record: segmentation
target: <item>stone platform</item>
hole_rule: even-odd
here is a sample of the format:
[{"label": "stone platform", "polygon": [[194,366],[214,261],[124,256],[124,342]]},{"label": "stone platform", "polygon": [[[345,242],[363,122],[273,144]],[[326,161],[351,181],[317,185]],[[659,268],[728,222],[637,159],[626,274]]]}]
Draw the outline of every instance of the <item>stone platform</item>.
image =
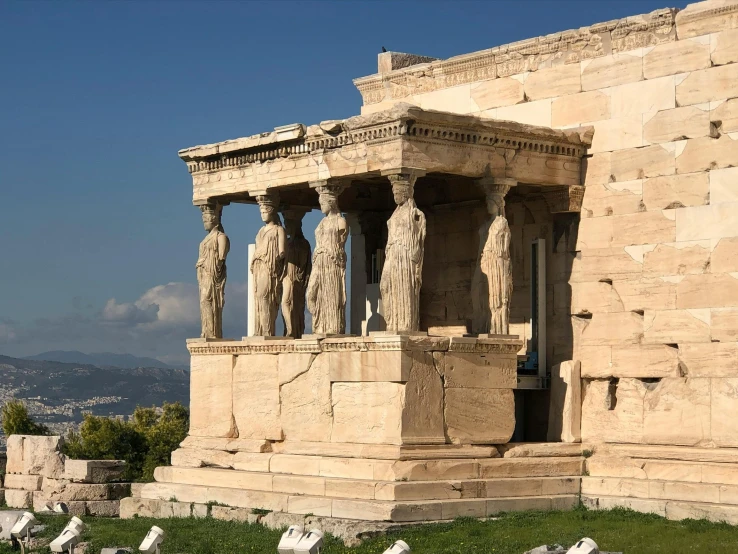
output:
[{"label": "stone platform", "polygon": [[566,508],[577,505],[583,461],[580,445],[542,445],[514,448],[493,446],[509,442],[515,426],[513,389],[517,386],[516,361],[522,342],[512,337],[471,338],[381,335],[366,337],[314,338],[304,340],[251,338],[240,341],[188,341],[192,357],[191,432],[172,457],[172,467],[157,467],[154,483],[142,486],[139,499],[125,500],[121,516],[156,512],[172,500],[190,507],[171,509],[189,516],[211,502],[231,507],[356,520],[401,522],[447,520],[461,516],[482,517],[509,510]]},{"label": "stone platform", "polygon": [[[427,449],[425,460],[416,447],[410,450],[411,459],[390,459],[268,452],[254,453],[234,452],[225,457],[223,451],[184,447],[173,455],[173,467],[156,468],[156,483],[144,485],[140,490],[140,498],[124,499],[120,514],[123,518],[139,514],[175,517],[196,514],[206,509],[204,505],[213,502],[231,507],[353,520],[403,522],[450,520],[459,517],[486,517],[503,511],[569,509],[579,504],[580,482],[584,460],[581,445],[539,444],[501,447],[458,447],[451,445]],[[286,442],[276,450],[292,450]],[[370,445],[352,445],[360,449]],[[444,450],[447,460],[438,454]],[[178,506],[170,505],[175,498]]]}]

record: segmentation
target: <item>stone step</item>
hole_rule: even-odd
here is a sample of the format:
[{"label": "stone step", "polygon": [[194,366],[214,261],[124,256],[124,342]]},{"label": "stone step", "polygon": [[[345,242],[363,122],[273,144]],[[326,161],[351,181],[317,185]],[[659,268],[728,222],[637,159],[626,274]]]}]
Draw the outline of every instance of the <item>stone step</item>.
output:
[{"label": "stone step", "polygon": [[202,504],[214,502],[232,507],[270,510],[295,514],[302,514],[359,520],[371,520],[405,522],[416,521],[449,520],[459,517],[484,517],[507,511],[542,510],[562,510],[574,508],[579,502],[577,494],[569,494],[527,497],[505,497],[489,499],[458,499],[411,501],[398,501],[331,498],[229,488],[168,483],[149,483],[142,488],[142,498],[127,498],[121,502],[121,515],[139,513],[138,504],[149,504],[153,501]]},{"label": "stone step", "polygon": [[419,481],[396,481],[339,479],[316,476],[287,475],[204,468],[159,467],[154,471],[157,483],[192,485],[203,485],[251,491],[283,493],[285,494],[385,500],[438,500],[445,499],[507,497],[573,494],[579,493],[580,477],[541,477]]},{"label": "stone step", "polygon": [[610,509],[618,507],[628,508],[643,513],[652,513],[672,520],[693,519],[697,520],[704,519],[715,522],[723,522],[733,525],[738,524],[738,506],[726,505],[711,503],[668,500],[654,500],[612,496],[590,495],[582,495],[581,499],[583,504],[591,509]]},{"label": "stone step", "polygon": [[314,455],[328,457],[362,458],[392,460],[418,460],[441,459],[483,458],[495,458],[501,456],[495,446],[463,445],[448,444],[442,445],[393,445],[371,444],[331,443],[286,440],[272,443],[271,447],[272,452],[286,454]]},{"label": "stone step", "polygon": [[560,457],[454,459],[399,461],[270,453],[231,453],[219,451],[181,448],[172,453],[172,465],[178,467],[202,468],[207,467],[269,473],[389,481],[453,479],[468,479],[502,477],[551,477],[581,475],[583,467],[583,458],[574,456]]},{"label": "stone step", "polygon": [[570,443],[556,442],[554,443],[511,443],[497,446],[498,450],[503,457],[508,458],[550,457],[562,457],[573,456],[578,457],[583,455],[584,451],[588,450],[592,451],[592,446],[579,443]]},{"label": "stone step", "polygon": [[593,477],[615,477],[669,481],[734,485],[738,485],[738,464],[732,463],[700,462],[637,458],[619,457],[602,454],[598,454],[586,460],[585,466],[588,474]]},{"label": "stone step", "polygon": [[687,501],[734,505],[738,505],[738,485],[731,485],[708,483],[695,483],[679,481],[669,481],[607,477],[589,477],[582,477],[581,488],[582,495],[597,496],[630,497],[643,499]]},{"label": "stone step", "polygon": [[649,445],[603,444],[594,448],[596,454],[606,454],[634,458],[685,461],[728,463],[738,463],[738,448],[707,448]]}]

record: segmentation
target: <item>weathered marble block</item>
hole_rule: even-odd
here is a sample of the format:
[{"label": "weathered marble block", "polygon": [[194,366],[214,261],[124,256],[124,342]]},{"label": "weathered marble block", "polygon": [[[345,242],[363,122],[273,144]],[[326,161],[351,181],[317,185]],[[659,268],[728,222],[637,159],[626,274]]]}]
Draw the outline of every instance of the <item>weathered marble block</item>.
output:
[{"label": "weathered marble block", "polygon": [[479,339],[377,334],[369,337],[342,337],[319,339],[277,339],[250,338],[240,341],[188,342],[192,358],[191,432],[187,441],[210,441],[213,446],[198,445],[213,450],[228,450],[218,447],[218,440],[279,441],[326,443],[405,445],[460,444],[500,444],[510,439],[515,424],[513,390],[516,386],[516,356],[522,342],[513,338]]},{"label": "weathered marble block", "polygon": [[12,435],[7,439],[7,462],[6,473],[11,474],[36,475],[52,478],[60,477],[64,469],[64,456],[59,452],[62,441],[61,436],[46,436]]},{"label": "weathered marble block", "polygon": [[63,478],[74,482],[87,483],[105,483],[120,480],[125,470],[125,462],[121,460],[78,460],[66,459]]}]

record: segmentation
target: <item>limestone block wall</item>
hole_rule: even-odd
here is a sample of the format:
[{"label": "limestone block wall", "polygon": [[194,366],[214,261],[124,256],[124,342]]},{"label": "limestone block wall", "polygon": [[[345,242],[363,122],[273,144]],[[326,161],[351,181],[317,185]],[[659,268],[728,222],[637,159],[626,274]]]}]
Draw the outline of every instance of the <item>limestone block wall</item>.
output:
[{"label": "limestone block wall", "polygon": [[3,494],[6,504],[13,509],[31,508],[35,511],[51,511],[55,502],[65,502],[70,514],[114,517],[119,514],[120,499],[130,495],[130,483],[114,483],[108,482],[119,480],[125,468],[125,462],[109,460],[97,461],[67,459],[60,451],[63,442],[61,436],[43,436],[11,435],[7,441],[7,463]]},{"label": "limestone block wall", "polygon": [[191,341],[191,411],[189,437],[200,445],[210,439],[233,439],[249,445],[250,451],[263,451],[273,442],[353,444],[415,445],[460,444],[504,444],[511,438],[515,424],[513,389],[516,385],[516,354],[521,345],[520,341],[505,339],[485,340],[437,337],[398,337],[388,336],[295,341],[290,339],[225,341],[210,344]]},{"label": "limestone block wall", "polygon": [[570,359],[580,360],[583,383],[582,441],[738,446],[738,424],[732,415],[738,405],[738,169],[738,75],[738,1],[724,0],[692,4],[683,10],[667,9],[435,62],[385,72],[355,81],[364,98],[363,114],[384,108],[395,102],[410,102],[425,108],[473,114],[563,129],[589,125],[596,129],[584,172],[585,193],[580,219],[550,247],[548,272],[553,304],[549,335],[551,364]]}]

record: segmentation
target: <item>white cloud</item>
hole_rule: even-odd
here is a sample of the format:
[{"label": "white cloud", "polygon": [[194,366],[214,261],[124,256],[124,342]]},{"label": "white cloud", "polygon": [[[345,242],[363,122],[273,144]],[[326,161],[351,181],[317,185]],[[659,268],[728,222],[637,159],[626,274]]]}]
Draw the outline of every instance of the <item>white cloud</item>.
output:
[{"label": "white cloud", "polygon": [[[9,321],[0,321],[0,344],[8,344],[16,355],[27,355],[49,350],[78,350],[90,352],[111,351],[158,357],[164,361],[179,363],[187,359],[186,339],[200,336],[200,319],[198,286],[192,283],[172,282],[147,289],[136,301],[120,302],[115,298],[110,298],[101,310],[95,313],[74,313],[59,317],[38,319],[30,324],[21,326]],[[227,283],[224,316],[224,337],[239,338],[246,334],[247,300],[247,285],[243,282]]]},{"label": "white cloud", "polygon": [[165,285],[159,285],[147,290],[134,304],[140,310],[146,310],[148,306],[154,305],[158,307],[157,318],[151,322],[162,325],[190,325],[199,321],[199,308],[198,289],[196,285],[188,283],[172,282]]},{"label": "white cloud", "polygon": [[101,318],[104,322],[127,325],[133,325],[155,321],[157,320],[157,314],[159,307],[156,303],[149,304],[144,307],[139,307],[138,303],[134,304],[128,303],[117,303],[115,298],[111,298],[107,302],[101,313]]}]

